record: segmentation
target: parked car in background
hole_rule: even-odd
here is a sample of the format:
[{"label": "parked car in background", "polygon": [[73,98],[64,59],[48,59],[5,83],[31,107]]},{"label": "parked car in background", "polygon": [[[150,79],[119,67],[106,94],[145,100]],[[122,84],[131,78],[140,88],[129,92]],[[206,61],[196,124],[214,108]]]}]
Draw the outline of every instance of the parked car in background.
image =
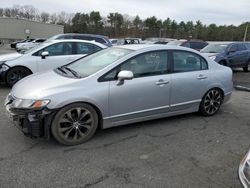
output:
[{"label": "parked car in background", "polygon": [[203,49],[202,48],[201,53],[205,53],[205,55],[209,56],[211,59],[219,63],[219,64],[233,68],[243,68],[244,71],[247,72],[249,71],[250,59],[250,50],[249,43],[241,42],[235,42],[233,43],[226,43],[228,44],[222,43],[210,44]]},{"label": "parked car in background", "polygon": [[200,52],[209,57],[211,57],[211,59],[214,59],[215,56],[219,54],[224,52],[225,51],[227,47],[230,43],[226,42],[225,43],[223,42],[219,43],[221,42],[217,43],[219,42],[216,43],[212,43],[207,45],[207,46],[200,50]]},{"label": "parked car in background", "polygon": [[181,40],[177,40],[171,41],[167,44],[170,45],[174,45],[186,47],[199,51],[203,48],[208,45],[208,43],[204,41],[200,40],[193,39],[189,40],[179,39]]},{"label": "parked car in background", "polygon": [[165,41],[158,41],[153,44],[167,44],[169,42]]},{"label": "parked car in background", "polygon": [[100,43],[109,47],[113,45],[112,44],[107,36],[98,35],[90,34],[84,34],[72,33],[68,33],[66,34],[62,34],[56,35],[52,37],[49,39],[47,40],[54,40],[71,39],[76,39],[81,40],[94,41]]},{"label": "parked car in background", "polygon": [[93,136],[98,127],[103,128],[107,128],[132,123],[198,111],[205,116],[212,116],[218,112],[222,103],[228,101],[233,89],[232,76],[232,69],[218,64],[210,59],[191,49],[176,46],[158,45],[142,45],[126,45],[108,48],[78,60],[72,63],[47,72],[34,75],[24,79],[17,83],[7,97],[5,103],[9,116],[25,134],[34,137],[44,137],[48,138],[52,135],[59,143],[67,145],[76,145],[87,141]]},{"label": "parked car in background", "polygon": [[117,45],[117,43],[119,39],[109,39],[113,46],[116,45]]},{"label": "parked car in background", "polygon": [[23,54],[19,53],[14,53],[0,56],[0,82],[5,82],[7,85],[12,86],[18,81],[23,78],[31,74],[56,68],[63,65],[67,64],[79,58],[106,48],[106,46],[96,42],[92,41],[87,41],[71,39],[66,40],[55,40],[43,43],[27,51]]},{"label": "parked car in background", "polygon": [[241,182],[244,187],[245,188],[249,188],[250,186],[250,149],[245,155],[242,160],[239,166],[239,168],[238,172],[239,176]]},{"label": "parked car in background", "polygon": [[24,39],[24,40],[12,42],[10,45],[10,47],[16,49],[16,45],[20,43],[31,42],[35,39]]},{"label": "parked car in background", "polygon": [[116,45],[121,45],[136,44],[141,44],[141,39],[139,38],[125,38],[123,39],[119,39],[116,41]]},{"label": "parked car in background", "polygon": [[25,51],[30,49],[44,42],[45,40],[46,42],[46,39],[42,39],[38,38],[40,39],[36,39],[34,40],[29,42],[19,43],[16,45],[16,50],[19,51]]}]

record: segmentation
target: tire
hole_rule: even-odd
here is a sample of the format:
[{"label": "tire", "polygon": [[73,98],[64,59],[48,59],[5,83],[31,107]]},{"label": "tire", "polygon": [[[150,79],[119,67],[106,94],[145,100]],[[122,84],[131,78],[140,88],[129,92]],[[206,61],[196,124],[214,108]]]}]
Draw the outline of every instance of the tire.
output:
[{"label": "tire", "polygon": [[245,72],[249,72],[249,70],[250,60],[246,67],[243,67],[243,71]]},{"label": "tire", "polygon": [[223,96],[222,91],[216,88],[214,88],[210,90],[204,95],[200,104],[199,112],[203,115],[206,116],[212,116],[216,114],[219,110],[223,101]]},{"label": "tire", "polygon": [[61,109],[56,115],[52,123],[51,130],[52,134],[57,141],[62,144],[68,146],[81,144],[88,141],[94,134],[95,133],[98,126],[98,115],[97,113],[92,106],[84,103],[75,103],[67,106]]},{"label": "tire", "polygon": [[5,80],[6,80],[6,84],[10,87],[11,87],[17,82],[23,78],[33,73],[28,69],[24,67],[14,67],[12,68],[7,72]]}]

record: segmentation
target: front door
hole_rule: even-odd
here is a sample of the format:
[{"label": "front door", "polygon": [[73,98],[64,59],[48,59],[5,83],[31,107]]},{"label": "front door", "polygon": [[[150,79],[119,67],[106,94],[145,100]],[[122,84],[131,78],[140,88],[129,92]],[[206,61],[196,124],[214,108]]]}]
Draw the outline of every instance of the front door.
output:
[{"label": "front door", "polygon": [[[128,70],[133,72],[134,76],[133,80],[125,80],[123,84],[119,85],[117,80],[110,81],[110,89],[109,102],[110,116],[111,122],[115,125],[119,125],[119,124],[136,122],[137,120],[141,120],[152,119],[161,115],[167,114],[169,111],[170,89],[171,81],[170,76],[167,72],[168,58],[167,51],[156,51],[154,52],[148,52],[137,56],[127,61],[121,65],[116,68],[113,72],[117,71],[118,72],[122,70]],[[110,74],[115,74],[111,72]]]},{"label": "front door", "polygon": [[62,42],[54,44],[53,44],[44,48],[45,49],[39,50],[41,51],[40,54],[45,51],[47,51],[49,54],[50,55],[44,58],[40,57],[37,58],[38,69],[39,73],[40,71],[44,71],[56,68],[67,64],[83,56],[83,55],[78,54],[74,54],[74,50],[73,52],[74,47],[74,43],[70,42]]}]

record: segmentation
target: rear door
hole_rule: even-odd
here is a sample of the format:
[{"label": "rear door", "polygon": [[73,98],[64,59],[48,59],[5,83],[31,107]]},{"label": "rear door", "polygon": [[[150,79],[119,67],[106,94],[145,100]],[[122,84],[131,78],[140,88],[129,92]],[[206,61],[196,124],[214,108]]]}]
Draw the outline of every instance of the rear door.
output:
[{"label": "rear door", "polygon": [[206,60],[202,57],[194,53],[185,51],[173,50],[172,53],[172,70],[171,87],[170,108],[171,112],[188,110],[192,108],[197,108],[204,94],[206,93],[209,76],[208,67]]}]

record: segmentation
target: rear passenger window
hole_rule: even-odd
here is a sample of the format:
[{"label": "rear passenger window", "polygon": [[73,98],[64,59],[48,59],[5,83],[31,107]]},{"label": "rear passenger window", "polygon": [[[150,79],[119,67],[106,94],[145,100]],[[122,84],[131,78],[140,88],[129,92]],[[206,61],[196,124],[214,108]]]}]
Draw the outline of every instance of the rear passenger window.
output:
[{"label": "rear passenger window", "polygon": [[104,39],[98,38],[93,39],[96,40],[94,41],[102,44],[105,44],[107,42],[103,40]]},{"label": "rear passenger window", "polygon": [[190,47],[190,43],[189,42],[185,42],[185,43],[180,46],[191,48]]},{"label": "rear passenger window", "polygon": [[238,51],[242,51],[247,50],[246,46],[243,44],[238,44]]},{"label": "rear passenger window", "polygon": [[101,48],[95,45],[86,43],[77,43],[76,50],[76,54],[90,54],[98,51],[102,49]]},{"label": "rear passenger window", "polygon": [[182,51],[173,51],[173,71],[176,72],[186,72],[195,71],[204,70],[208,69],[208,66],[206,61],[201,57],[193,53]]}]

